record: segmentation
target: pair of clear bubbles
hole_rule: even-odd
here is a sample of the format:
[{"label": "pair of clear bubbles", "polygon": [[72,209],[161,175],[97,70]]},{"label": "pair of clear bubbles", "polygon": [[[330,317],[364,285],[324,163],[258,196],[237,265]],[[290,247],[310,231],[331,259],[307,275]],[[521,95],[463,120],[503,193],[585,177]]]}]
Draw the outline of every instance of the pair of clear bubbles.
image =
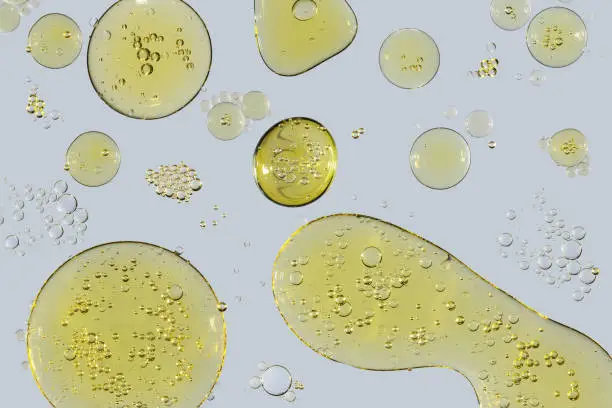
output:
[{"label": "pair of clear bubbles", "polygon": [[263,371],[261,375],[252,377],[249,381],[249,386],[253,389],[262,389],[269,395],[277,397],[281,397],[288,402],[293,402],[297,397],[292,389],[294,382],[293,378],[290,372],[286,367],[279,365],[268,365],[262,362],[258,366],[261,371]]}]

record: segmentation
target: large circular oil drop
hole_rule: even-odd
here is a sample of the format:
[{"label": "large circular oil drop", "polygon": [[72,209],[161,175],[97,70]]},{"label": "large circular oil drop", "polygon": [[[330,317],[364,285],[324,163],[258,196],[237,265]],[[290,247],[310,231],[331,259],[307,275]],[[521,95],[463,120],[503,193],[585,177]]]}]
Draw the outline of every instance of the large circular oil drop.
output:
[{"label": "large circular oil drop", "polygon": [[207,397],[218,379],[224,360],[226,341],[224,317],[217,309],[218,299],[206,280],[190,263],[171,251],[150,244],[134,242],[116,242],[91,248],[70,259],[56,270],[45,283],[35,300],[28,324],[27,343],[31,369],[40,389],[55,408],[157,407],[190,408],[199,406]]},{"label": "large circular oil drop", "polygon": [[199,92],[206,80],[210,69],[212,53],[210,38],[205,24],[195,10],[182,0],[120,0],[108,9],[96,25],[90,40],[88,52],[88,68],[91,81],[98,95],[113,109],[126,116],[141,119],[157,119],[173,114],[188,104]]}]

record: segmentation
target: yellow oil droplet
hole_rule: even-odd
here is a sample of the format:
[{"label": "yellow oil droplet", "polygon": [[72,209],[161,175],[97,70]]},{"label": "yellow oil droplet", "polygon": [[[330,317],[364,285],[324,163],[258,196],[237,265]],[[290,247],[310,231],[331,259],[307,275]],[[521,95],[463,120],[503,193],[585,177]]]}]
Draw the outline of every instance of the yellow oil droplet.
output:
[{"label": "yellow oil droplet", "polygon": [[42,16],[32,27],[28,36],[28,46],[31,50],[30,53],[36,62],[45,67],[50,68],[63,68],[73,63],[79,55],[82,47],[82,34],[80,29],[76,22],[69,17],[62,14],[55,13]]},{"label": "yellow oil droplet", "polygon": [[470,148],[464,138],[456,131],[446,128],[437,128],[426,131],[415,140],[410,153],[410,163],[412,171],[417,180],[424,185],[433,189],[447,189],[453,187],[463,180],[469,171],[471,160]]},{"label": "yellow oil droplet", "polygon": [[271,200],[281,205],[290,206],[300,206],[308,204],[322,196],[332,183],[335,175],[337,164],[337,150],[333,137],[326,127],[314,120],[306,118],[290,118],[273,125],[261,138],[254,152],[254,173],[256,182],[263,193]]},{"label": "yellow oil droplet", "polygon": [[223,312],[227,311],[227,304],[224,302],[219,302],[217,305],[217,310],[221,312]]},{"label": "yellow oil droplet", "polygon": [[209,132],[217,139],[226,141],[234,139],[240,135],[245,129],[246,123],[246,119],[242,110],[238,105],[231,102],[222,102],[213,106],[207,115],[207,123]]},{"label": "yellow oil droplet", "polygon": [[552,7],[542,11],[533,18],[527,30],[526,37],[527,46],[532,56],[543,65],[556,68],[571,65],[579,59],[586,48],[588,35],[586,25],[579,15],[573,11],[564,7]]},{"label": "yellow oil droplet", "polygon": [[440,63],[440,55],[438,47],[434,40],[426,33],[420,30],[412,29],[402,29],[394,32],[385,39],[379,51],[379,62],[382,73],[389,81],[400,88],[411,89],[423,87],[433,79],[438,71]]},{"label": "yellow oil droplet", "polygon": [[[88,68],[91,82],[99,96],[113,109],[126,116],[141,119],[157,119],[173,114],[184,107],[197,95],[207,79],[211,64],[211,45],[208,30],[199,15],[185,2],[178,0],[161,1],[121,0],[113,4],[100,19],[91,36],[88,51]],[[117,78],[124,78],[130,86],[113,90]],[[190,51],[188,67],[178,51],[184,53]],[[181,33],[176,30],[177,26],[183,27]]]},{"label": "yellow oil droplet", "polygon": [[274,72],[280,75],[291,76],[303,73],[322,63],[346,49],[352,42],[356,35],[357,29],[357,19],[349,4],[344,0],[328,0],[324,1],[306,0],[289,1],[285,0],[255,0],[255,33],[260,54],[266,65]]},{"label": "yellow oil droplet", "polygon": [[0,4],[0,33],[6,33],[14,31],[20,24],[21,18],[18,7],[15,5],[4,2],[6,4]]},{"label": "yellow oil droplet", "polygon": [[528,21],[531,15],[532,10],[531,5],[531,0],[492,0],[490,6],[490,14],[493,22],[500,28],[506,30],[516,30],[524,26]]},{"label": "yellow oil droplet", "polygon": [[[566,408],[611,406],[612,390],[607,386],[611,361],[609,354],[591,339],[534,311],[495,287],[449,253],[413,233],[381,220],[355,214],[335,214],[315,220],[298,229],[283,245],[273,267],[273,291],[278,309],[291,330],[308,346],[324,357],[363,369],[380,370],[410,369],[427,366],[449,367],[462,373],[474,387],[481,406],[511,408],[510,401],[519,401],[518,405]],[[363,249],[374,246],[381,252],[383,260],[375,270],[365,267],[362,260]],[[302,279],[298,286],[290,279],[296,269],[295,260],[305,256],[309,257],[309,263],[299,267]],[[565,364],[547,367],[543,355],[554,361],[562,356]],[[306,312],[315,303],[320,317],[310,318]],[[555,396],[555,390],[567,390],[565,402]],[[568,365],[576,371],[571,383],[567,375]],[[446,289],[440,293],[431,282],[443,283]],[[340,306],[351,305],[349,313],[340,313]],[[444,307],[450,296],[453,300],[453,308]],[[343,249],[338,243],[345,240],[351,243]],[[504,326],[510,315],[515,323]],[[324,337],[316,333],[330,333]]]},{"label": "yellow oil droplet", "polygon": [[68,148],[66,154],[66,163],[65,167],[76,181],[83,185],[90,187],[97,187],[105,184],[111,181],[118,172],[121,160],[120,152],[118,147],[114,140],[104,133],[93,131],[80,134],[71,144]]},{"label": "yellow oil droplet", "polygon": [[[117,242],[98,246],[87,250],[70,259],[53,273],[39,292],[29,317],[28,352],[33,374],[42,392],[57,408],[74,408],[86,406],[115,406],[119,400],[121,406],[140,407],[157,407],[166,395],[173,408],[196,407],[205,399],[216,383],[223,364],[226,341],[224,317],[216,308],[218,301],[214,292],[206,280],[191,264],[172,252],[150,244],[131,242]],[[130,292],[116,290],[121,285],[125,285],[125,275],[129,276]],[[90,288],[85,291],[81,287],[86,280]],[[181,288],[190,288],[184,294]]]},{"label": "yellow oil droplet", "polygon": [[575,129],[564,129],[554,134],[549,141],[548,146],[548,152],[550,156],[557,165],[567,167],[575,166],[585,159],[588,153],[588,144],[585,135],[581,132]]}]

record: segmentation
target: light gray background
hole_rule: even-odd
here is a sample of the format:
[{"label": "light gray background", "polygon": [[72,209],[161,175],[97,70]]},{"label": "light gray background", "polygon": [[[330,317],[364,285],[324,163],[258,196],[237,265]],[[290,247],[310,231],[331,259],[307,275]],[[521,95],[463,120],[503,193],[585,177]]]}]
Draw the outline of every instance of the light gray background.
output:
[{"label": "light gray background", "polygon": [[[477,408],[477,401],[469,384],[454,371],[434,369],[387,373],[365,372],[325,360],[306,347],[288,330],[274,306],[270,287],[271,265],[280,246],[305,220],[336,212],[355,211],[382,218],[414,231],[447,249],[491,281],[534,308],[595,338],[606,350],[612,350],[610,256],[610,185],[612,144],[609,131],[610,2],[575,0],[568,4],[583,16],[589,27],[589,52],[571,67],[555,70],[538,66],[524,46],[524,29],[506,33],[491,23],[487,1],[352,0],[360,28],[354,43],[344,52],[310,72],[294,78],[283,78],[268,70],[258,54],[253,32],[253,0],[190,1],[207,23],[213,43],[213,64],[206,91],[182,111],[166,119],[147,122],[125,118],[110,109],[95,95],[87,75],[85,50],[71,67],[53,71],[37,65],[24,51],[28,28],[44,13],[61,12],[75,18],[87,38],[91,32],[89,19],[100,15],[112,2],[100,0],[41,0],[41,7],[23,20],[17,32],[0,35],[0,115],[1,121],[0,174],[21,189],[26,182],[41,187],[64,177],[90,215],[88,233],[78,247],[39,245],[20,258],[0,250],[0,317],[0,378],[5,406],[47,407],[29,372],[19,366],[25,355],[24,344],[17,342],[14,332],[26,322],[29,304],[45,278],[70,255],[99,243],[116,240],[144,240],[172,249],[179,244],[228,305],[228,356],[211,407],[284,407],[287,403],[248,388],[248,379],[257,372],[258,361],[285,364],[306,387],[293,405],[297,407],[366,407],[400,402],[406,406]],[[292,209],[276,206],[261,195],[251,177],[251,155],[259,137],[272,124],[285,117],[303,115],[322,121],[332,132],[339,148],[339,168],[334,184],[322,199],[307,207]],[[550,206],[558,208],[568,224],[582,224],[587,230],[585,257],[597,263],[602,272],[591,293],[581,304],[570,299],[573,285],[551,288],[530,272],[520,272],[513,261],[501,259],[495,238],[508,227],[504,215],[508,208],[531,210],[531,195],[544,186]],[[470,140],[473,167],[464,182],[449,191],[432,191],[420,185],[411,175],[407,155],[419,131],[438,126],[452,127],[464,133],[463,120],[471,109],[489,109],[495,121],[496,150],[488,150],[485,140]],[[382,77],[378,65],[378,47],[391,31],[408,26],[423,29],[437,41],[442,56],[439,75],[425,88],[411,91],[395,88]],[[272,99],[272,117],[254,124],[248,133],[231,142],[219,142],[208,133],[198,102],[222,90],[244,92],[254,89],[262,90]],[[118,142],[122,155],[122,167],[113,182],[100,188],[85,188],[68,178],[62,169],[65,148],[78,134],[89,129],[106,132]],[[589,177],[567,178],[537,146],[537,139],[567,127],[576,127],[588,135],[593,168]],[[182,161],[197,169],[205,185],[188,206],[157,197],[144,180],[145,169]],[[26,76],[33,78],[50,109],[59,109],[66,119],[44,131],[24,110],[28,87],[23,83]],[[487,56],[485,45],[494,40],[501,65],[495,80],[471,80],[465,74]],[[520,72],[527,78],[534,68],[543,68],[548,79],[540,89],[513,77]],[[215,228],[199,229],[199,220],[220,218],[211,208],[215,203],[230,214]],[[442,113],[451,104],[461,111],[456,119],[447,120]],[[535,0],[534,12],[559,3],[551,0]],[[535,234],[535,224],[519,223],[524,237]],[[350,138],[352,129],[364,127],[367,134],[357,141]],[[6,224],[0,230],[2,237],[7,233]]]}]

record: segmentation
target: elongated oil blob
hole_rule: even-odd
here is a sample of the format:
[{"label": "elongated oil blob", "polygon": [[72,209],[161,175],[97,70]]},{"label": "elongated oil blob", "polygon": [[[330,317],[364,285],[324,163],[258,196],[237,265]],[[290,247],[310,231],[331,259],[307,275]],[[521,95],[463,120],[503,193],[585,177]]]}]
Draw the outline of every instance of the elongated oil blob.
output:
[{"label": "elongated oil blob", "polygon": [[106,244],[89,249],[70,259],[52,274],[40,291],[33,305],[28,325],[27,342],[29,359],[33,374],[42,392],[55,408],[159,407],[190,408],[199,406],[208,396],[219,376],[225,355],[226,338],[224,318],[214,291],[202,275],[187,261],[171,251],[148,244],[136,242],[120,242]]},{"label": "elongated oil blob", "polygon": [[303,73],[311,69],[343,51],[351,44],[356,35],[357,29],[357,19],[349,4],[344,0],[255,0],[255,34],[260,53],[267,66],[274,72],[280,75],[291,76]]},{"label": "elongated oil blob", "polygon": [[410,232],[387,222],[361,215],[338,214],[315,220],[297,230],[281,249],[275,262],[273,274],[273,291],[278,308],[287,324],[302,341],[324,357],[363,369],[380,370],[409,369],[428,366],[452,368],[463,374],[474,387],[482,408],[542,407],[551,408],[587,408],[612,406],[612,390],[609,386],[612,376],[610,355],[594,341],[579,332],[555,322],[529,308],[488,282],[446,251]]}]

